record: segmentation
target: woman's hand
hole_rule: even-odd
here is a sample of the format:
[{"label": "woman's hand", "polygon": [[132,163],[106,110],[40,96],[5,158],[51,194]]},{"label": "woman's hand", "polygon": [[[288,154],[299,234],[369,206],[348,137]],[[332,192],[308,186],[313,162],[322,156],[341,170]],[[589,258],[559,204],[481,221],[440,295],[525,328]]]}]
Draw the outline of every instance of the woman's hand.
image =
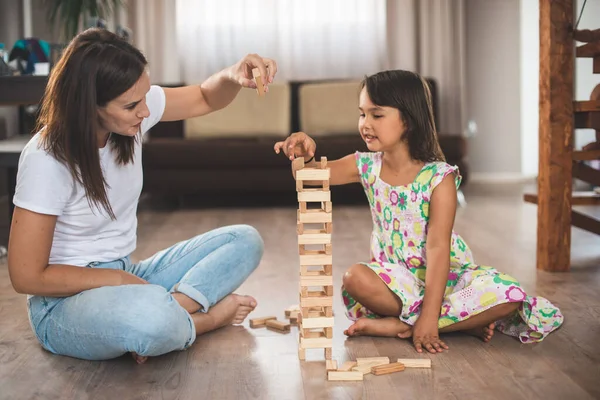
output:
[{"label": "woman's hand", "polygon": [[284,141],[277,142],[274,146],[275,153],[279,154],[283,150],[284,154],[291,160],[297,157],[313,157],[316,150],[316,142],[304,132],[296,132],[291,135]]},{"label": "woman's hand", "polygon": [[242,59],[230,68],[229,78],[243,87],[256,89],[257,86],[253,78],[252,70],[255,68],[259,69],[265,91],[268,91],[268,84],[272,83],[277,71],[277,65],[275,61],[271,59],[262,57],[256,54],[249,54]]},{"label": "woman's hand", "polygon": [[422,353],[424,348],[431,353],[443,352],[443,349],[448,349],[448,347],[439,337],[437,322],[437,319],[419,318],[414,325],[413,334],[413,344],[418,353]]}]

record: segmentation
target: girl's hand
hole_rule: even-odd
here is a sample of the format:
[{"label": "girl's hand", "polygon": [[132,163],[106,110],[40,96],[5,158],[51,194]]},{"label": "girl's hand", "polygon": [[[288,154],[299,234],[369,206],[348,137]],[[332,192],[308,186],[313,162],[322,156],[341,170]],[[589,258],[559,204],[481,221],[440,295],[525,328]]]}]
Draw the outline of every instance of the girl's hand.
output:
[{"label": "girl's hand", "polygon": [[296,132],[291,135],[284,141],[277,142],[274,146],[274,150],[278,155],[282,149],[284,153],[290,160],[292,160],[297,157],[313,157],[316,150],[316,142],[304,132]]},{"label": "girl's hand", "polygon": [[431,353],[443,352],[443,349],[448,349],[448,346],[439,338],[437,320],[435,319],[430,320],[422,318],[419,318],[414,325],[413,334],[413,343],[417,352],[422,353],[424,348]]},{"label": "girl's hand", "polygon": [[229,78],[243,87],[256,89],[257,87],[253,77],[252,71],[254,68],[258,68],[266,91],[268,91],[268,84],[272,83],[276,73],[277,73],[277,65],[275,61],[271,59],[262,57],[256,54],[249,54],[242,59],[230,68]]}]

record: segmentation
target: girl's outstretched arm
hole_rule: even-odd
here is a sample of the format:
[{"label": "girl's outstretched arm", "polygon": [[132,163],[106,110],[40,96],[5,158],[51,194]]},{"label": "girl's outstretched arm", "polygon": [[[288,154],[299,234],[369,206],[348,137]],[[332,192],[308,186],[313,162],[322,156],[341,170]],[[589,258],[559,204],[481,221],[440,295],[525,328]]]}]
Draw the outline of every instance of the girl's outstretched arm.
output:
[{"label": "girl's outstretched arm", "polygon": [[[318,163],[313,159],[316,149],[316,145],[315,141],[303,132],[296,132],[291,135],[284,141],[277,142],[274,146],[274,150],[278,154],[282,151],[291,161],[298,157],[302,157],[311,161],[305,164],[306,167],[315,167]],[[351,183],[360,182],[360,177],[356,163],[354,154],[350,154],[337,160],[328,161],[327,165],[330,169],[330,185],[342,185]],[[295,172],[292,167],[292,173],[295,174]],[[306,183],[310,185],[311,181]]]},{"label": "girl's outstretched arm", "polygon": [[438,338],[438,322],[449,273],[450,265],[450,253],[451,237],[457,204],[457,194],[453,175],[449,175],[434,189],[430,203],[430,210],[426,249],[427,263],[424,299],[419,319],[416,323],[413,341],[418,352],[424,347],[432,353],[439,352],[448,347]]}]

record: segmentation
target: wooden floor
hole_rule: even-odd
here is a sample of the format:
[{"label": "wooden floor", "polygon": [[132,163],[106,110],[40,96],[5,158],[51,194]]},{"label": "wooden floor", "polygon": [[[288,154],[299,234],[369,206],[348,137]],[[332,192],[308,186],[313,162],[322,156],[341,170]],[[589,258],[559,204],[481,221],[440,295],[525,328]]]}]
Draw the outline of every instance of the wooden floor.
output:
[{"label": "wooden floor", "polygon": [[[451,350],[441,355],[418,355],[407,341],[373,338],[344,338],[343,331],[350,323],[345,317],[340,297],[335,300],[334,358],[341,362],[363,356],[388,356],[392,359],[423,357],[432,358],[432,370],[412,370],[385,376],[366,375],[364,382],[346,383],[326,381],[322,351],[308,351],[306,363],[297,360],[297,331],[293,326],[291,334],[281,334],[262,329],[254,330],[244,326],[229,327],[200,337],[190,350],[157,357],[140,366],[127,357],[105,362],[90,362],[52,355],[42,350],[35,340],[28,323],[24,296],[15,294],[10,287],[6,264],[0,264],[0,399],[362,399],[600,399],[600,237],[573,229],[572,272],[563,274],[535,272],[536,207],[521,200],[520,188],[472,186],[466,191],[467,206],[458,211],[456,229],[466,238],[479,263],[492,265],[519,278],[528,292],[549,297],[566,315],[563,327],[540,344],[523,346],[516,339],[497,333],[489,345],[458,333],[445,336]],[[255,296],[260,303],[254,315],[277,315],[282,319],[285,306],[298,303],[298,263],[294,208],[264,209],[230,209],[140,210],[139,246],[133,258],[142,258],[177,241],[223,225],[241,223],[254,225],[263,234],[266,250],[260,267],[238,292]],[[334,198],[334,279],[338,284],[346,267],[368,257],[370,214],[366,207],[336,207]]]}]

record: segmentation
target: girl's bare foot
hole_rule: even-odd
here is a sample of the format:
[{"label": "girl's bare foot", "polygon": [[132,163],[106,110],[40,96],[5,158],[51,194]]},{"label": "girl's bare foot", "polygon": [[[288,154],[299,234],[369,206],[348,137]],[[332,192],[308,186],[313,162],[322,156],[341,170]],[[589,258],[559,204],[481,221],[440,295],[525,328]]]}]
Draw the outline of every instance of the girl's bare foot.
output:
[{"label": "girl's bare foot", "polygon": [[256,300],[250,296],[231,294],[224,298],[210,309],[207,313],[196,313],[191,315],[195,322],[197,335],[223,327],[232,324],[241,324],[250,312],[254,310],[257,304]]},{"label": "girl's bare foot", "polygon": [[481,338],[484,342],[490,342],[494,334],[495,327],[495,323],[490,323],[489,325],[482,327],[463,331],[464,333]]},{"label": "girl's bare foot", "polygon": [[344,332],[344,334],[351,337],[356,336],[373,336],[392,337],[409,338],[412,334],[412,326],[409,325],[401,321],[396,317],[387,317],[376,319],[364,318],[360,318]]},{"label": "girl's bare foot", "polygon": [[136,362],[138,364],[142,364],[146,362],[148,358],[147,356],[141,356],[134,352],[131,353],[131,354],[133,358]]}]

